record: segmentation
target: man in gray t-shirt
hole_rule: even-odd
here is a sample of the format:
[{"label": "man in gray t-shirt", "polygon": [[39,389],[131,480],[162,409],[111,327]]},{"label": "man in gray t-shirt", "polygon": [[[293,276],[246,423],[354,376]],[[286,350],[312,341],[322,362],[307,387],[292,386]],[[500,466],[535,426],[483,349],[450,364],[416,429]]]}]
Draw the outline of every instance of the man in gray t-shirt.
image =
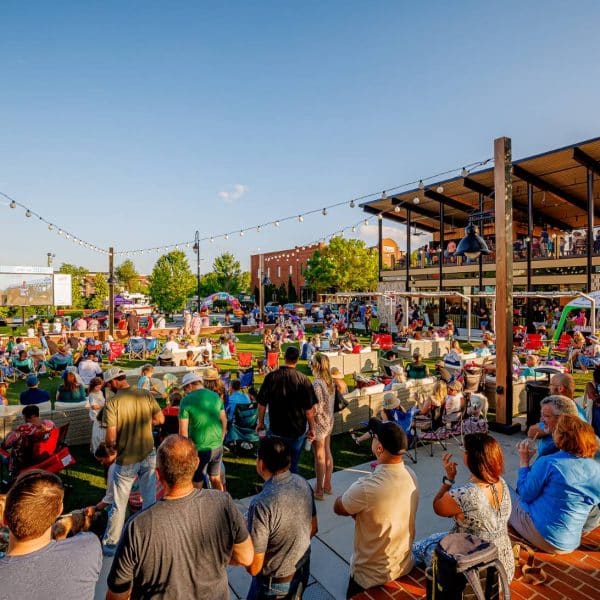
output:
[{"label": "man in gray t-shirt", "polygon": [[58,476],[41,470],[32,470],[24,473],[15,481],[6,498],[5,516],[10,532],[8,554],[0,559],[0,599],[44,600],[56,597],[66,600],[92,600],[102,564],[101,547],[98,538],[90,533],[81,533],[65,540],[53,541],[51,537],[51,527],[62,512],[64,492],[62,482]]},{"label": "man in gray t-shirt", "polygon": [[300,476],[290,472],[291,457],[289,448],[281,439],[274,437],[262,438],[258,451],[257,472],[265,481],[263,489],[252,501],[248,513],[248,526],[255,549],[254,561],[247,569],[253,578],[247,598],[252,600],[294,597],[300,597],[307,585],[310,567],[310,541],[317,531],[316,510],[312,490],[306,481]]},{"label": "man in gray t-shirt", "polygon": [[107,600],[116,600],[120,598],[143,599],[188,599],[224,600],[229,598],[226,568],[228,564],[250,566],[253,556],[253,548],[243,517],[228,494],[219,491],[194,488],[192,479],[199,463],[196,447],[192,441],[179,435],[170,435],[162,443],[157,452],[157,472],[166,489],[164,499],[132,517],[126,525],[109,574]]}]

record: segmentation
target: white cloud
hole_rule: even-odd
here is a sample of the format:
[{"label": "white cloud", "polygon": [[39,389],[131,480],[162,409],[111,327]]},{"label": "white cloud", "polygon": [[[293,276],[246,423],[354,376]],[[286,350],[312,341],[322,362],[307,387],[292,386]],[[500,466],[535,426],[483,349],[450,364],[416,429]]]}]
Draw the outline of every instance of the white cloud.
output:
[{"label": "white cloud", "polygon": [[240,199],[247,193],[249,189],[248,186],[239,183],[234,185],[228,189],[224,190],[218,192],[218,196],[226,203],[231,203]]}]

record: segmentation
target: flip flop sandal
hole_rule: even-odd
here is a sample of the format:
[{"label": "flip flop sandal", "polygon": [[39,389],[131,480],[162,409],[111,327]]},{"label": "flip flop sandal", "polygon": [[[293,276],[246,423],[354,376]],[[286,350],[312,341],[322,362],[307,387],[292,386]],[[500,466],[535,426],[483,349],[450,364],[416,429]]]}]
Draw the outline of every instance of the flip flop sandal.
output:
[{"label": "flip flop sandal", "polygon": [[[513,551],[515,562],[515,574],[514,579],[530,585],[538,585],[546,581],[547,576],[542,567],[538,567],[534,566],[535,557],[534,550],[526,544],[514,544]],[[520,556],[522,552],[526,554],[525,559]]]}]

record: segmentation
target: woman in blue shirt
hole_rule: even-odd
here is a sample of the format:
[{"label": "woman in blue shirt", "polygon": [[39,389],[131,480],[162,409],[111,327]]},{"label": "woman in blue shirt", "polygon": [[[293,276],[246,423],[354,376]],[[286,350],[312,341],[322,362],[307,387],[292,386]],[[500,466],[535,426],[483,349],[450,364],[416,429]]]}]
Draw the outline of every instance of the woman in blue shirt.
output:
[{"label": "woman in blue shirt", "polygon": [[513,499],[513,507],[509,523],[521,536],[544,552],[561,554],[572,552],[580,545],[582,531],[592,508],[600,503],[600,464],[592,458],[598,450],[598,443],[592,427],[577,416],[561,415],[553,432],[553,439],[558,449],[556,453],[540,457],[530,468],[529,463],[536,451],[528,439],[518,443],[520,462],[517,491],[518,497]]}]

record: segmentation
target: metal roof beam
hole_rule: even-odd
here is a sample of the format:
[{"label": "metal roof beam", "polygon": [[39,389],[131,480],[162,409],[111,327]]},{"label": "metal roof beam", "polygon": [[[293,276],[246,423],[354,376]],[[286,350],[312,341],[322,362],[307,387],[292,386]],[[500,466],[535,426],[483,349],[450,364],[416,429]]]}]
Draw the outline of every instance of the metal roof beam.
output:
[{"label": "metal roof beam", "polygon": [[576,147],[573,150],[573,154],[572,156],[573,160],[595,173],[596,175],[600,175],[600,162],[596,160],[580,149],[581,148]]},{"label": "metal roof beam", "polygon": [[[363,208],[364,211],[371,214],[377,215],[381,214],[385,218],[402,224],[406,224],[406,218],[400,216],[393,212],[382,211],[367,205],[364,205]],[[419,222],[420,223],[415,223],[418,229],[421,229],[430,233],[436,232],[440,229],[425,225]],[[411,206],[409,210],[416,212],[415,207]]]},{"label": "metal roof beam", "polygon": [[430,189],[426,189],[424,192],[425,197],[443,203],[444,205],[468,214],[476,210],[476,207],[473,207],[465,203],[463,203],[452,198]]},{"label": "metal roof beam", "polygon": [[550,193],[587,213],[587,201],[576,197],[569,193],[562,190],[556,186],[542,179],[542,178],[527,171],[515,163],[513,166],[513,174],[518,178],[532,185],[538,189]]},{"label": "metal roof beam", "polygon": [[463,178],[463,186],[471,190],[484,195],[490,198],[494,198],[494,189],[486,186],[470,178]]},{"label": "metal roof beam", "polygon": [[[434,231],[439,231],[440,213],[426,209],[417,205],[411,204],[403,207],[408,209],[412,212],[431,219],[435,221],[438,226]],[[466,222],[466,219],[460,218],[456,219],[450,216],[445,215],[443,220],[445,225],[453,225],[457,220],[459,224]],[[397,198],[392,198],[392,204],[397,205],[401,204],[403,201]]]}]

